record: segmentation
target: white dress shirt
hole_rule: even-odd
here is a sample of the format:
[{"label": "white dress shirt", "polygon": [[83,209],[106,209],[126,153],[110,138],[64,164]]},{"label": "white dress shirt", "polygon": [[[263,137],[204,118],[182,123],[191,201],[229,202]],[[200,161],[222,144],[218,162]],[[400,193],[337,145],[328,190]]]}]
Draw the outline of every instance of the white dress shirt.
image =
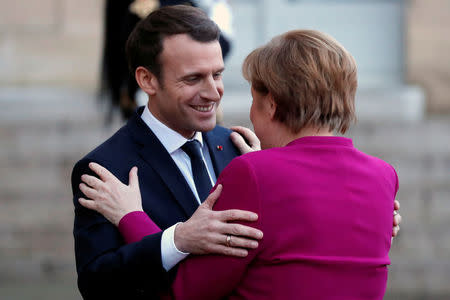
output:
[{"label": "white dress shirt", "polygon": [[[193,177],[190,158],[181,148],[188,140],[177,132],[168,127],[153,116],[146,105],[141,116],[142,119],[145,123],[152,131],[170,155],[181,172],[196,198],[199,204],[201,203],[196,189]],[[182,252],[177,249],[174,242],[174,231],[175,231],[176,224],[162,232],[161,249],[162,263],[165,270],[169,270],[186,257],[189,253]],[[202,134],[197,131],[191,140],[195,139],[199,141],[201,145],[203,156],[212,185],[215,184],[216,179],[209,151],[206,143],[203,143]]]}]

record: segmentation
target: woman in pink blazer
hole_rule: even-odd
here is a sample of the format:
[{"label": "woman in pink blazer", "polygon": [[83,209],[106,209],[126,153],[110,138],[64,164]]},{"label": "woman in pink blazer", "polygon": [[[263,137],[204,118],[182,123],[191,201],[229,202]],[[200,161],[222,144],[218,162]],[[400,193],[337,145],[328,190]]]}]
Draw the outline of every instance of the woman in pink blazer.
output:
[{"label": "woman in pink blazer", "polygon": [[[294,30],[278,36],[265,45],[251,52],[243,64],[243,76],[250,82],[253,100],[250,117],[263,150],[252,152],[234,159],[221,174],[217,183],[224,187],[213,210],[236,208],[256,212],[259,217],[257,222],[246,224],[264,231],[264,236],[257,249],[250,250],[245,258],[214,255],[192,256],[180,263],[175,281],[172,286],[172,296],[177,299],[327,299],[382,299],[386,288],[392,229],[392,218],[395,196],[398,189],[398,178],[393,167],[381,160],[356,150],[350,138],[334,136],[333,132],[345,133],[355,118],[354,100],[357,84],[356,65],[351,55],[333,38],[317,31],[307,30]],[[130,243],[158,229],[145,214],[132,212],[121,219],[119,229]],[[224,243],[231,246],[238,237],[228,236]]]}]

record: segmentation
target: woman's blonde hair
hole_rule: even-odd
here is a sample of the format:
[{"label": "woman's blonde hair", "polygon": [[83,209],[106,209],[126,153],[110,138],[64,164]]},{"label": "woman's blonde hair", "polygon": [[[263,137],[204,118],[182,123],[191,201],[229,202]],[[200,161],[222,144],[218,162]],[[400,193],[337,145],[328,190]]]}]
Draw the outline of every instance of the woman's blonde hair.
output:
[{"label": "woman's blonde hair", "polygon": [[355,60],[334,38],[323,33],[313,30],[293,30],[275,37],[267,44],[251,52],[246,58],[242,66],[243,75],[251,84],[254,90],[265,95],[270,92],[277,106],[274,118],[285,125],[295,133],[307,126],[321,127],[345,133],[352,122],[356,119],[354,102],[357,85],[357,70]]}]

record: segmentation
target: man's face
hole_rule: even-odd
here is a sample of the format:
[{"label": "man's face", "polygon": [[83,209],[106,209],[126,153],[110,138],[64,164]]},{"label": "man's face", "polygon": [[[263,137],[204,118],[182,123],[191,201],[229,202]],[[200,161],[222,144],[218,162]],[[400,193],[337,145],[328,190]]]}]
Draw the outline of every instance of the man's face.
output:
[{"label": "man's face", "polygon": [[186,34],[178,34],[164,38],[163,45],[163,50],[160,57],[162,68],[162,77],[158,84],[155,94],[149,99],[149,109],[156,118],[185,137],[190,139],[196,131],[204,132],[214,129],[216,122],[216,110],[223,94],[222,74],[224,67],[220,45],[218,41],[204,43],[193,40]]}]

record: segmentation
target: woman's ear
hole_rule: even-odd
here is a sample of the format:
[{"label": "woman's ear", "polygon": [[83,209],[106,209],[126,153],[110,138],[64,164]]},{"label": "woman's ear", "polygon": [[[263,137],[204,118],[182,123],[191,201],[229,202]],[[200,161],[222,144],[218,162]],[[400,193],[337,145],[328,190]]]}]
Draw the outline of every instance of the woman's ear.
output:
[{"label": "woman's ear", "polygon": [[267,110],[269,115],[271,119],[273,119],[276,111],[277,105],[274,99],[272,94],[269,92],[267,95],[266,104],[267,102]]},{"label": "woman's ear", "polygon": [[158,89],[159,88],[159,84],[158,80],[155,75],[145,68],[141,66],[140,66],[136,69],[135,73],[135,77],[137,82],[139,86],[143,91],[149,95],[154,95]]}]

